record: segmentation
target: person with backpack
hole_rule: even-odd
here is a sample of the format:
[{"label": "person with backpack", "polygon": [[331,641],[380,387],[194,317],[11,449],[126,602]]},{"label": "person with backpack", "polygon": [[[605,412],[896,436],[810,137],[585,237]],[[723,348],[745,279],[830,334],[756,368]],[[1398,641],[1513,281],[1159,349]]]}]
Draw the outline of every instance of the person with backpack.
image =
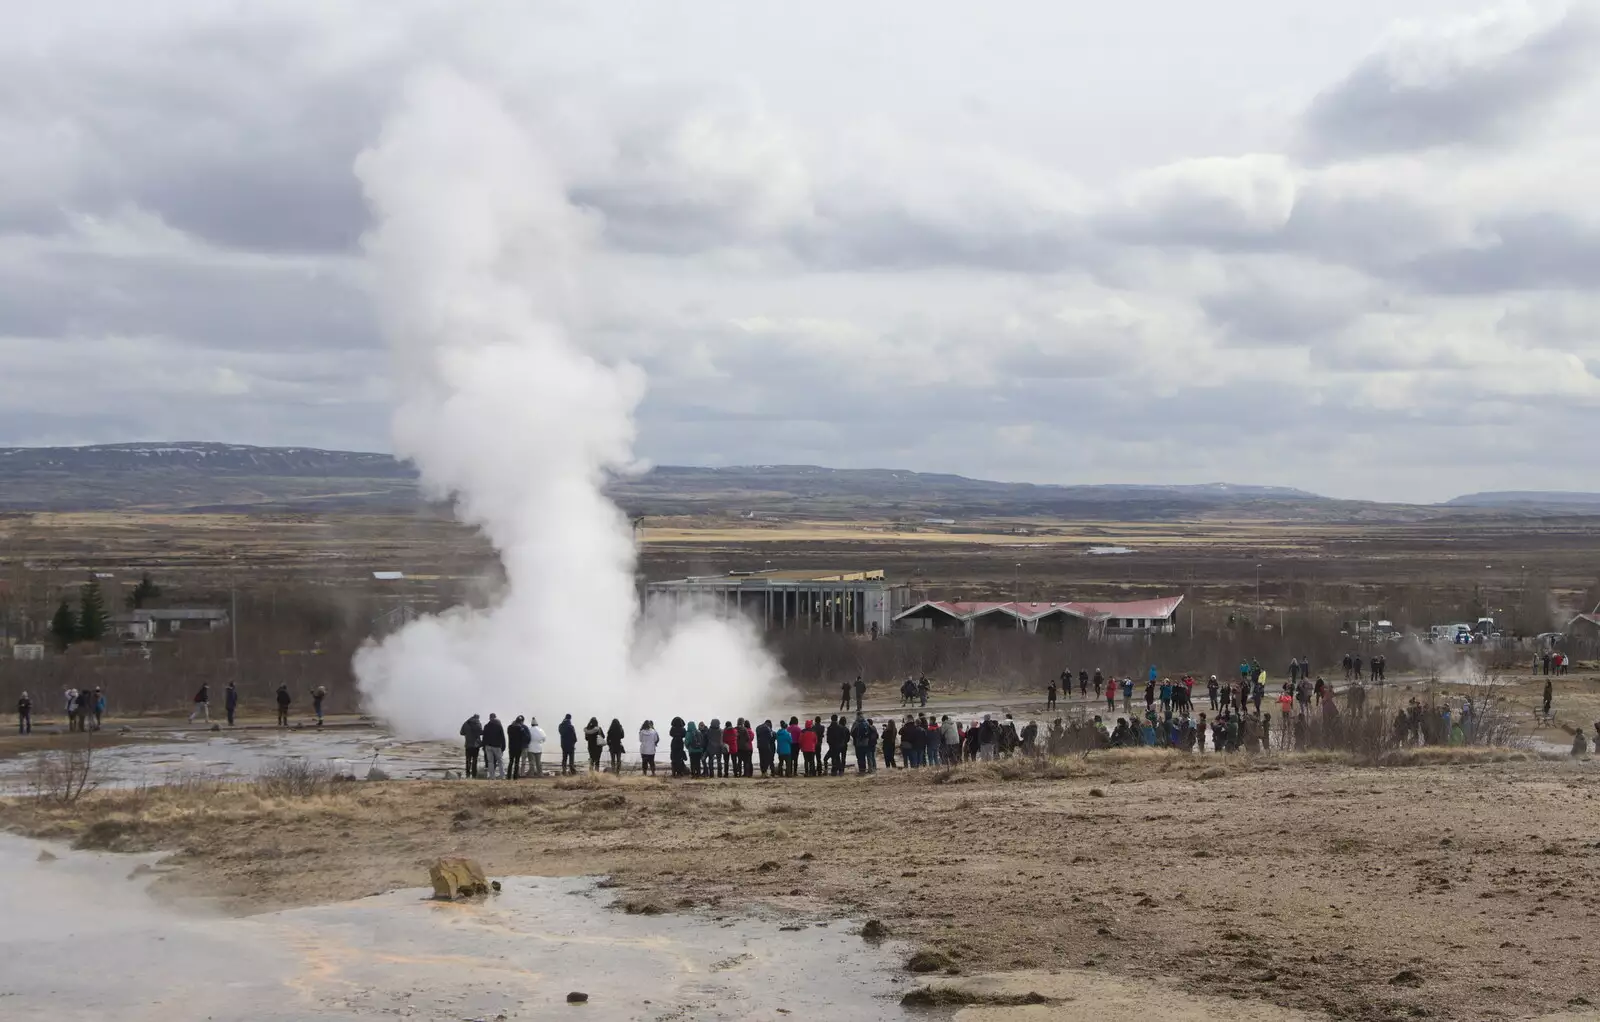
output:
[{"label": "person with backpack", "polygon": [[598,773],[601,769],[601,755],[606,732],[598,723],[598,718],[592,716],[585,726],[583,733],[589,759],[589,772]]},{"label": "person with backpack", "polygon": [[783,777],[792,776],[790,769],[791,760],[795,747],[795,739],[789,728],[783,724],[780,718],[779,726],[772,731],[772,738],[777,760],[775,771],[775,776]]},{"label": "person with backpack", "polygon": [[277,715],[277,726],[282,727],[288,727],[288,711],[292,700],[286,683],[279,686],[276,693]]},{"label": "person with backpack", "polygon": [[464,741],[465,761],[466,766],[465,775],[469,778],[475,778],[479,776],[478,768],[480,751],[483,743],[483,728],[478,714],[473,714],[463,724],[460,729],[460,734]]},{"label": "person with backpack", "polygon": [[203,716],[204,720],[209,724],[209,685],[206,681],[201,686],[195,695],[193,700],[194,708],[188,719],[190,723],[194,722],[197,716]]},{"label": "person with backpack", "polygon": [[754,731],[748,719],[740,718],[735,726],[736,736],[736,747],[739,775],[748,779],[753,777],[754,773],[753,755],[754,751]]},{"label": "person with backpack", "polygon": [[520,770],[531,736],[523,715],[518,715],[506,730],[508,756],[507,775],[510,780],[517,780],[522,775]]}]

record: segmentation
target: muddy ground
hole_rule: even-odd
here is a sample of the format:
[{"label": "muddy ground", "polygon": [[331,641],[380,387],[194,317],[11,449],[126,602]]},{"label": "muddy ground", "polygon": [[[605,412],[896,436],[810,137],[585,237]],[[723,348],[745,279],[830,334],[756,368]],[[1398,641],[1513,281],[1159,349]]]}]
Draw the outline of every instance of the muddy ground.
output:
[{"label": "muddy ground", "polygon": [[475,855],[493,875],[609,874],[635,912],[763,903],[793,910],[797,920],[822,915],[871,915],[954,974],[1072,968],[1118,977],[1172,977],[1185,989],[1351,1018],[1524,1018],[1600,1002],[1599,779],[1591,763],[1441,750],[1459,760],[1386,768],[1359,767],[1335,757],[1191,757],[1136,751],[1057,761],[1037,770],[1020,763],[862,777],[714,782],[597,778],[572,781],[360,783],[301,797],[267,796],[249,785],[95,794],[75,806],[5,803],[0,822],[16,831],[114,850],[172,849],[176,869],[156,886],[168,896],[216,898],[240,913],[331,902],[422,883],[428,861],[440,854]]}]

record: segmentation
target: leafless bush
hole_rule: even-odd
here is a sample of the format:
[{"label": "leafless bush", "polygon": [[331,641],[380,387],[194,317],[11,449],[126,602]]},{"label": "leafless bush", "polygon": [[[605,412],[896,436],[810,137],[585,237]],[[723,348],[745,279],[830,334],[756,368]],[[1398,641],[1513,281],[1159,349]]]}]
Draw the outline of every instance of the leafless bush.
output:
[{"label": "leafless bush", "polygon": [[327,794],[350,780],[328,765],[313,763],[304,757],[286,757],[261,768],[254,781],[257,789],[262,796],[301,798]]},{"label": "leafless bush", "polygon": [[37,801],[71,805],[100,786],[103,770],[94,760],[92,734],[85,734],[81,742],[75,742],[64,748],[38,752],[26,776],[26,788]]}]

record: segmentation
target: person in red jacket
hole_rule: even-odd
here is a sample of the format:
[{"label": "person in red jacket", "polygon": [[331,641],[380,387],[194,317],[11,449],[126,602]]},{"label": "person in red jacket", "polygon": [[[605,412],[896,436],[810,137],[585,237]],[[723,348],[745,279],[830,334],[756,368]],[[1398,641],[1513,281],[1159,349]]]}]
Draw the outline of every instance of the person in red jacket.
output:
[{"label": "person in red jacket", "polygon": [[729,720],[723,727],[722,735],[726,758],[723,763],[720,776],[725,777],[729,776],[728,766],[731,762],[733,768],[733,776],[739,776],[739,762],[737,753],[738,745],[738,729],[733,721]]},{"label": "person in red jacket", "polygon": [[816,776],[818,772],[817,756],[818,742],[817,734],[812,725],[812,721],[808,720],[805,727],[799,734],[799,744],[804,760],[804,775],[808,777]]},{"label": "person in red jacket", "polygon": [[789,777],[796,777],[797,767],[797,761],[801,758],[802,748],[801,737],[802,733],[799,722],[798,717],[791,717],[787,730],[790,736],[791,746],[791,751],[785,766],[785,775]]}]

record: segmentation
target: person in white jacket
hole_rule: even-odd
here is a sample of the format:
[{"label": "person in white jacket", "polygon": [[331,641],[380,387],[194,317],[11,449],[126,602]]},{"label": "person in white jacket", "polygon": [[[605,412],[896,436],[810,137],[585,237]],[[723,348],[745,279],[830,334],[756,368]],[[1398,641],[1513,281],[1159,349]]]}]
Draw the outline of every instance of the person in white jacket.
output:
[{"label": "person in white jacket", "polygon": [[532,776],[538,777],[542,775],[542,750],[546,740],[546,734],[538,724],[536,717],[529,717],[529,723],[530,739],[527,751],[532,763]]},{"label": "person in white jacket", "polygon": [[653,721],[645,720],[639,733],[639,747],[641,758],[641,769],[644,774],[655,775],[655,755],[660,739],[659,733],[654,729]]}]

